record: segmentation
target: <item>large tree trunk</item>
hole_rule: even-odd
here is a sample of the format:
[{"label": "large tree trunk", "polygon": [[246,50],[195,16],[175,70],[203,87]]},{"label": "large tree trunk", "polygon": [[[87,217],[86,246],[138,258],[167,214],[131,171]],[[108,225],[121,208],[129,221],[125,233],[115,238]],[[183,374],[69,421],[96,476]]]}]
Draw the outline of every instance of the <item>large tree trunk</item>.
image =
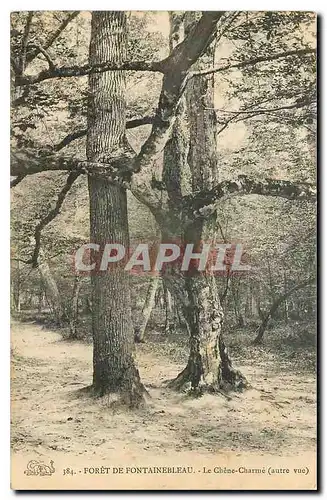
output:
[{"label": "large tree trunk", "polygon": [[[131,303],[128,276],[123,268],[126,262],[121,261],[100,275],[92,275],[93,371],[93,388],[96,394],[117,393],[128,406],[138,406],[143,400],[144,389],[133,359],[133,326],[131,316]],[[89,75],[89,90],[90,94],[88,116],[87,157],[89,161],[107,162],[114,156],[119,159],[123,153],[125,142],[125,80],[123,72],[109,71],[111,72]],[[108,243],[118,243],[129,249],[129,238],[126,191],[122,187],[113,184],[106,178],[99,175],[89,176],[90,219],[91,241],[101,244]],[[108,60],[120,64],[125,60],[127,44],[126,35],[126,13],[119,11],[93,12],[89,62],[94,65]]]},{"label": "large tree trunk", "polygon": [[167,267],[165,271],[165,280],[174,298],[178,303],[182,312],[188,332],[190,341],[190,352],[187,364],[183,371],[176,378],[169,383],[170,387],[180,390],[192,389],[195,393],[210,392],[216,392],[222,390],[240,390],[247,386],[246,379],[238,370],[234,369],[223,340],[222,331],[223,312],[221,307],[216,279],[214,276],[201,273],[184,275],[176,269]]},{"label": "large tree trunk", "polygon": [[[215,277],[202,272],[190,271],[184,277],[173,272],[167,271],[166,279],[175,300],[181,304],[190,337],[190,353],[188,362],[186,367],[170,385],[178,389],[191,388],[195,391],[217,391],[221,389],[234,389],[239,390],[246,386],[246,380],[241,373],[233,368],[222,337],[222,329],[223,311],[220,301]],[[214,80],[211,76],[193,78],[189,83],[186,92],[187,110],[189,125],[189,139],[188,162],[191,172],[193,192],[211,189],[218,179],[217,164],[216,141],[216,117],[214,109]],[[199,251],[203,240],[214,241],[216,229],[212,221],[208,223],[198,220],[183,226],[182,231],[183,243],[193,243],[195,251]],[[185,13],[185,30],[188,31],[196,21],[199,13]],[[213,64],[214,54],[214,48],[210,48],[205,57],[205,61],[199,62],[195,65],[197,69],[203,69],[203,65],[208,63]],[[183,146],[180,140],[179,147]],[[178,157],[182,156],[179,151]]]},{"label": "large tree trunk", "polygon": [[[187,161],[187,155],[189,147],[189,135],[187,127],[186,110],[186,102],[185,97],[182,97],[171,132],[170,137],[165,146],[163,158],[163,172],[162,176],[164,184],[168,194],[170,211],[169,216],[166,221],[158,221],[162,231],[162,241],[169,242],[181,242],[182,236],[182,230],[179,211],[179,206],[183,194],[181,186],[187,182],[186,178],[188,175],[186,171]],[[170,53],[179,44],[181,43],[184,37],[184,13],[180,11],[169,12],[170,29],[169,38],[169,45]],[[165,309],[165,334],[171,330],[168,294],[171,293],[170,285],[166,280],[166,274],[162,272],[163,292],[163,297]],[[168,220],[169,231],[163,224],[166,224]],[[177,301],[174,306],[179,308],[179,301]]]}]

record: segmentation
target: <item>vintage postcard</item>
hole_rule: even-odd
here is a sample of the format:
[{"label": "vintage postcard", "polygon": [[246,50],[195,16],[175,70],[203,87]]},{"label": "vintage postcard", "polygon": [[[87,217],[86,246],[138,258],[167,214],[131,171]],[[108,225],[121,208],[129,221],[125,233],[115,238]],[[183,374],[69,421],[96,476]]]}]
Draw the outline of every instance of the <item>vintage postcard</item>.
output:
[{"label": "vintage postcard", "polygon": [[11,14],[11,488],[21,490],[317,490],[316,245],[316,13],[305,11],[18,11]]}]

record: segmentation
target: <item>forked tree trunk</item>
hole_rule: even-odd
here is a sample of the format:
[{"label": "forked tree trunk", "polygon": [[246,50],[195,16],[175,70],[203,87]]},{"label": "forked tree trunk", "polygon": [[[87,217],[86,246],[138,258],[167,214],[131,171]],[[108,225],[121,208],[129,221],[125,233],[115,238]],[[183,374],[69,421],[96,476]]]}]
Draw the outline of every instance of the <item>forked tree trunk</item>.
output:
[{"label": "forked tree trunk", "polygon": [[144,342],[144,338],[147,325],[151,315],[151,313],[155,305],[155,297],[159,282],[159,277],[154,277],[148,287],[144,304],[142,309],[140,325],[135,328],[135,334],[134,338],[136,343]]},{"label": "forked tree trunk", "polygon": [[[215,277],[201,272],[191,271],[184,276],[167,267],[165,278],[175,301],[180,303],[190,336],[190,354],[186,367],[169,385],[179,390],[190,388],[197,392],[210,391],[218,391],[222,389],[242,390],[247,384],[245,377],[238,371],[233,368],[222,337],[222,329],[223,311],[220,301]],[[193,192],[211,189],[218,179],[217,165],[216,142],[216,118],[214,108],[214,81],[212,76],[194,78],[189,82],[186,92],[187,110],[189,126],[189,142],[188,161],[191,173]],[[216,230],[212,224],[197,220],[183,226],[181,231],[183,243],[194,243],[194,251],[198,251],[201,247],[201,240],[214,241]],[[198,13],[185,13],[185,27],[186,33],[197,19]],[[208,62],[212,65],[214,54],[214,49],[210,48],[206,56],[206,61],[196,64],[196,69],[203,69],[202,65]],[[181,151],[176,156],[182,157]],[[183,145],[179,141],[179,148]]]},{"label": "forked tree trunk", "polygon": [[[139,373],[133,360],[133,326],[131,316],[131,302],[128,276],[123,268],[126,262],[121,261],[104,273],[92,276],[93,370],[93,388],[96,394],[115,393],[129,406],[137,406],[142,402],[145,390],[140,381]],[[112,157],[119,159],[123,155],[125,142],[125,80],[123,72],[111,71],[105,73],[89,75],[89,95],[87,149],[87,157],[89,161],[108,163]],[[129,248],[129,237],[126,190],[121,187],[113,184],[105,177],[96,174],[89,177],[90,218],[91,240],[100,244],[111,243],[122,244],[125,248]],[[121,11],[104,11],[92,13],[92,23],[89,61],[92,66],[109,60],[120,65],[126,58],[127,43],[126,34],[126,14]]]}]

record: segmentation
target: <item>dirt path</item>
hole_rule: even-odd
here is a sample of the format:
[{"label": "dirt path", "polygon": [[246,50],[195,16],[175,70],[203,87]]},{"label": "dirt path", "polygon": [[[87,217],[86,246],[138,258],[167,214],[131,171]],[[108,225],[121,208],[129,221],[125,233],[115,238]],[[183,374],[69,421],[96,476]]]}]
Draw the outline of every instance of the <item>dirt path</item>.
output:
[{"label": "dirt path", "polygon": [[180,453],[191,454],[252,453],[259,455],[295,455],[315,449],[315,376],[272,370],[269,377],[269,366],[240,366],[254,388],[243,394],[233,395],[230,401],[222,396],[207,395],[196,400],[182,394],[176,394],[162,387],[162,382],[175,376],[185,364],[175,347],[170,349],[171,357],[167,357],[167,346],[151,343],[137,346],[137,356],[141,377],[153,397],[146,408],[135,412],[119,410],[108,407],[107,399],[91,400],[77,390],[91,383],[92,347],[83,343],[63,341],[60,334],[45,330],[34,324],[14,323],[12,327],[13,370],[12,393],[12,440],[14,454],[48,456],[53,453],[102,458],[114,457],[167,456]]}]

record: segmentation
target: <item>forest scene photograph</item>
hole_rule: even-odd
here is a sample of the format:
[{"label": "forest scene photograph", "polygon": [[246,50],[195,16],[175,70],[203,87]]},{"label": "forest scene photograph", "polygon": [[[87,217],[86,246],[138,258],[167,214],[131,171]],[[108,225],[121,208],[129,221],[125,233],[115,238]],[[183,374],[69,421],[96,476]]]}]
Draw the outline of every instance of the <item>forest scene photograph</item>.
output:
[{"label": "forest scene photograph", "polygon": [[10,286],[11,344],[11,473],[13,489],[316,489],[317,402],[316,219],[316,137],[317,115],[316,80],[317,14],[303,11],[116,11],[21,11],[10,13],[10,78],[11,120],[10,169],[11,205]]}]

